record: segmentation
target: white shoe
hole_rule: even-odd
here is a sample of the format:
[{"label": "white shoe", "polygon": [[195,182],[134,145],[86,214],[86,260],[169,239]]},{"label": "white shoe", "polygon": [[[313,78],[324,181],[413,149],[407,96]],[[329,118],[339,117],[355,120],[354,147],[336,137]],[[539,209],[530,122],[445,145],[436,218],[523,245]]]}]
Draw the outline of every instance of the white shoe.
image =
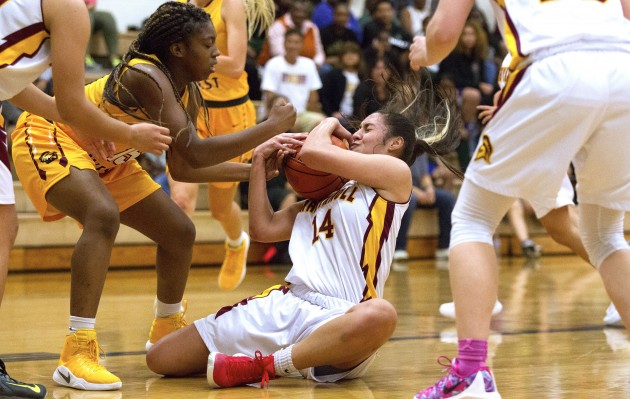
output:
[{"label": "white shoe", "polygon": [[619,325],[619,326],[623,325],[622,319],[621,318],[614,304],[612,302],[607,309],[606,313],[603,319],[604,323],[608,325]]},{"label": "white shoe", "polygon": [[[444,303],[440,305],[439,309],[439,313],[443,316],[448,318],[455,319],[455,307],[454,302],[447,302],[449,303]],[[503,305],[497,300],[494,305],[492,312],[493,316],[499,314],[503,309]]]},{"label": "white shoe", "polygon": [[439,248],[435,250],[435,255],[434,255],[436,260],[448,260],[449,256],[449,249],[447,248]]},{"label": "white shoe", "polygon": [[405,250],[396,250],[394,253],[393,260],[397,260],[399,261],[404,260],[408,260],[409,256],[407,251]]}]

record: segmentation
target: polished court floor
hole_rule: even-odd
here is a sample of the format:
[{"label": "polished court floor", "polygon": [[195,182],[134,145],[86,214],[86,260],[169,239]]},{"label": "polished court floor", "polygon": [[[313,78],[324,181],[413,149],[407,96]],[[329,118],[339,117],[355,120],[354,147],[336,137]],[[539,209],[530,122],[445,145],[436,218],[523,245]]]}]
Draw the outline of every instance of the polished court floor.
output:
[{"label": "polished court floor", "polygon": [[[58,387],[51,379],[67,328],[69,277],[67,272],[10,275],[0,315],[0,355],[13,377],[23,380],[44,383],[49,389],[49,399],[179,398],[411,398],[416,391],[432,383],[441,375],[443,368],[435,361],[439,355],[454,356],[456,352],[454,322],[439,315],[438,305],[451,299],[446,266],[430,261],[413,261],[394,265],[387,285],[385,298],[392,302],[398,310],[399,320],[394,336],[381,350],[366,378],[335,384],[320,384],[298,379],[273,380],[266,390],[249,387],[210,391],[204,377],[176,379],[161,378],[148,370],[144,361],[144,346],[152,316],[152,306],[156,280],[152,270],[127,270],[110,272],[97,319],[99,342],[107,354],[106,365],[123,380],[123,390],[112,392],[87,392]],[[577,257],[548,256],[532,263],[520,258],[506,258],[501,261],[500,297],[505,310],[493,319],[489,361],[495,373],[499,390],[504,398],[630,398],[630,337],[624,329],[604,326],[602,319],[609,302],[597,273]],[[286,266],[253,266],[239,290],[226,293],[217,289],[218,268],[193,268],[187,289],[189,322],[281,281],[288,270]]]}]

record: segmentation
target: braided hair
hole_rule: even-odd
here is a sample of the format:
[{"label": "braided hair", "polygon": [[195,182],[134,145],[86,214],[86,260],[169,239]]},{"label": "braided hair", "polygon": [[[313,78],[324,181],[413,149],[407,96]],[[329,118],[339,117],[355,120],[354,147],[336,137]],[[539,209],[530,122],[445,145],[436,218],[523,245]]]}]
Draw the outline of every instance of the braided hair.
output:
[{"label": "braided hair", "polygon": [[[166,75],[170,82],[179,104],[185,111],[189,121],[194,122],[189,114],[175,85],[171,71],[166,67],[165,63],[169,57],[169,48],[171,44],[186,40],[202,26],[211,22],[208,14],[203,10],[191,4],[170,1],[163,4],[149,17],[140,33],[120,62],[112,72],[107,80],[103,94],[103,100],[117,107],[125,113],[142,120],[157,123],[161,122],[151,119],[136,96],[122,83],[123,72],[128,69],[133,70],[146,76],[159,86],[153,77],[129,64],[132,59],[141,59],[149,61],[156,66]],[[192,98],[200,104],[202,103],[201,95],[196,82],[190,82],[188,86]],[[135,106],[129,106],[121,101],[116,89],[124,91],[132,100]],[[208,120],[206,107],[202,107],[206,115],[206,124]]]}]

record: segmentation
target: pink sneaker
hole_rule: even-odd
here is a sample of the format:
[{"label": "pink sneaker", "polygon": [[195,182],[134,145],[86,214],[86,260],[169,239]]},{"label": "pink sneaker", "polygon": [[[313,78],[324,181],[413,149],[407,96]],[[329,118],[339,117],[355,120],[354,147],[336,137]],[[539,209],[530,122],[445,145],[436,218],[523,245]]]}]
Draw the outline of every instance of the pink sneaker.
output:
[{"label": "pink sneaker", "polygon": [[254,358],[240,354],[233,356],[229,356],[216,352],[211,352],[208,359],[207,374],[207,378],[209,385],[213,388],[223,388],[246,385],[261,382],[261,389],[267,384],[270,379],[275,379],[274,359],[273,355],[263,356],[260,351],[256,351]]},{"label": "pink sneaker", "polygon": [[[502,399],[496,388],[496,384],[493,376],[489,368],[485,366],[481,367],[476,371],[467,376],[459,376],[454,369],[453,365],[448,358],[442,356],[438,358],[438,363],[443,366],[447,367],[448,374],[443,377],[434,385],[416,394],[413,399],[440,399],[444,398],[459,399]],[[442,363],[442,359],[446,359],[449,363],[448,364]]]}]

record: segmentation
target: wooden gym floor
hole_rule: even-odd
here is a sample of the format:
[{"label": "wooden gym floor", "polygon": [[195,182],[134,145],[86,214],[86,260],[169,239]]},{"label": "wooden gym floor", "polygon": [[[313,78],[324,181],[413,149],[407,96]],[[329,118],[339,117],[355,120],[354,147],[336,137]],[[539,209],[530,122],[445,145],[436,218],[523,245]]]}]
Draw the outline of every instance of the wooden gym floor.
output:
[{"label": "wooden gym floor", "polygon": [[[11,273],[0,313],[0,355],[12,376],[25,381],[44,383],[49,391],[48,398],[85,399],[148,398],[363,398],[410,398],[417,390],[435,382],[443,369],[435,362],[438,355],[454,356],[456,352],[454,322],[439,315],[438,305],[451,299],[447,271],[444,266],[433,261],[412,261],[394,265],[386,288],[386,297],[398,310],[399,322],[393,337],[381,350],[378,357],[365,378],[336,384],[321,384],[295,379],[274,380],[266,390],[249,387],[210,391],[204,377],[177,379],[161,378],[148,370],[144,361],[144,346],[152,316],[155,281],[154,270],[114,270],[109,274],[97,320],[100,344],[107,353],[106,366],[123,380],[123,390],[111,392],[86,392],[57,387],[51,378],[67,327],[69,300],[69,272]],[[502,398],[630,398],[630,339],[625,329],[605,327],[602,318],[609,302],[597,273],[575,256],[546,256],[535,262],[528,262],[521,258],[504,258],[501,262],[500,296],[505,308],[493,321],[489,361],[493,367]],[[252,266],[240,289],[228,293],[219,291],[216,283],[218,268],[193,268],[187,289],[188,309],[187,320],[192,321],[281,281],[288,270],[286,266]]]}]

